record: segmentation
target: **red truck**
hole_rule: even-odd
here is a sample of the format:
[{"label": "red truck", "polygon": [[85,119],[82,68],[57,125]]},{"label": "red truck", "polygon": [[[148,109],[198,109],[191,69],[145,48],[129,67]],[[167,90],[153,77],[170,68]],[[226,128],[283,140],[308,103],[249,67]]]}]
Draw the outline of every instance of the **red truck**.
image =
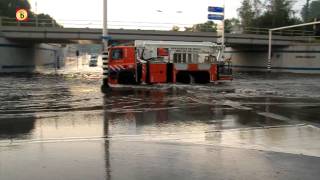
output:
[{"label": "red truck", "polygon": [[103,63],[104,75],[104,83],[108,83],[108,85],[127,84],[150,84],[173,83],[199,83],[203,84],[213,82],[233,80],[231,63],[225,60],[223,56],[224,47],[210,42],[186,42],[164,41],[140,41],[135,41],[135,45],[131,46],[116,46],[109,48],[108,58],[105,59]]}]

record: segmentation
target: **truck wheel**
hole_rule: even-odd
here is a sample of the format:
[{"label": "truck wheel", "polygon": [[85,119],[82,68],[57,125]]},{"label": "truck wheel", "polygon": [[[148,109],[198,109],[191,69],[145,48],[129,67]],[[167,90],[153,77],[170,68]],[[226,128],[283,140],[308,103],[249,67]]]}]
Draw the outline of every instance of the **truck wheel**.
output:
[{"label": "truck wheel", "polygon": [[118,82],[119,84],[132,85],[136,84],[136,80],[135,79],[134,74],[133,72],[125,71],[124,72],[120,72],[118,76]]},{"label": "truck wheel", "polygon": [[200,84],[205,84],[210,83],[210,74],[207,72],[196,72],[198,73],[194,73],[193,76],[195,80],[195,83]]},{"label": "truck wheel", "polygon": [[190,73],[186,72],[178,72],[177,76],[176,77],[177,82],[185,84],[189,84],[192,83],[192,79],[194,79],[191,75]]}]

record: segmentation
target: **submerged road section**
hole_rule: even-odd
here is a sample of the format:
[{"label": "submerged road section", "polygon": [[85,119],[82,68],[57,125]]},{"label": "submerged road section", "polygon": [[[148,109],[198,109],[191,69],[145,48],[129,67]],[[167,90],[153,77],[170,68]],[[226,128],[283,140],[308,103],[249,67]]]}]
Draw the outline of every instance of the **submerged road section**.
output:
[{"label": "submerged road section", "polygon": [[91,179],[123,180],[164,179],[198,180],[217,179],[262,179],[315,180],[320,177],[320,75],[268,74],[237,74],[234,81],[216,85],[173,85],[120,87],[105,94],[100,93],[100,78],[98,74],[75,74],[58,75],[0,75],[0,180],[22,180]]}]

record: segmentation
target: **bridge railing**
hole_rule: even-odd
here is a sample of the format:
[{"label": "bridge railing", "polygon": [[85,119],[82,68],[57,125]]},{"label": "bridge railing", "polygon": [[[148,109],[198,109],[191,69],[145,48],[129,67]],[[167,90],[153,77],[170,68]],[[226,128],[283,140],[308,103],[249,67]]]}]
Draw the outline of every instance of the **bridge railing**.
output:
[{"label": "bridge railing", "polygon": [[[313,31],[297,29],[290,29],[288,30],[282,30],[273,32],[274,35],[291,36],[314,36],[315,32]],[[269,33],[269,29],[267,28],[261,28],[251,27],[247,27],[243,29],[243,34],[251,34],[268,35]]]},{"label": "bridge railing", "polygon": [[[102,22],[99,20],[59,20],[57,21],[52,19],[34,18],[30,19],[26,22],[17,22],[15,18],[0,17],[0,26],[17,26],[40,27],[48,27],[61,28],[65,27],[76,28],[98,28],[102,27]],[[108,23],[109,28],[118,29],[133,29],[138,30],[142,29],[149,30],[156,30],[179,31],[186,31],[187,28],[189,32],[190,31],[197,31],[195,32],[203,31],[207,32],[214,31],[215,27],[204,24],[196,26],[192,24],[170,23],[141,22],[112,21]],[[269,29],[267,28],[247,27],[243,28],[239,27],[237,31],[229,30],[228,29],[228,33],[237,34],[247,34],[266,35],[269,33]],[[274,32],[274,35],[291,36],[314,36],[314,31],[310,31],[302,29],[292,29],[279,31]],[[178,27],[176,29],[173,27]]]},{"label": "bridge railing", "polygon": [[38,19],[36,18],[28,19],[28,21],[23,22],[19,22],[14,18],[0,17],[0,26],[20,26],[37,27],[63,27],[54,20],[52,19]]}]

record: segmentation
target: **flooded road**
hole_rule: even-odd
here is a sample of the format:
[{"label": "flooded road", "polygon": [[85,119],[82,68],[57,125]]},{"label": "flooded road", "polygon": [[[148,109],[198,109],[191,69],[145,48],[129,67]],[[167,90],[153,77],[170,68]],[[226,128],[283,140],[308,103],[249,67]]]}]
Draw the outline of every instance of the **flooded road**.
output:
[{"label": "flooded road", "polygon": [[315,179],[319,178],[320,156],[320,75],[268,74],[237,74],[233,82],[214,85],[171,85],[122,87],[104,94],[100,90],[101,80],[100,71],[81,73],[67,73],[59,75],[50,74],[26,75],[0,75],[0,179],[152,179]]}]

